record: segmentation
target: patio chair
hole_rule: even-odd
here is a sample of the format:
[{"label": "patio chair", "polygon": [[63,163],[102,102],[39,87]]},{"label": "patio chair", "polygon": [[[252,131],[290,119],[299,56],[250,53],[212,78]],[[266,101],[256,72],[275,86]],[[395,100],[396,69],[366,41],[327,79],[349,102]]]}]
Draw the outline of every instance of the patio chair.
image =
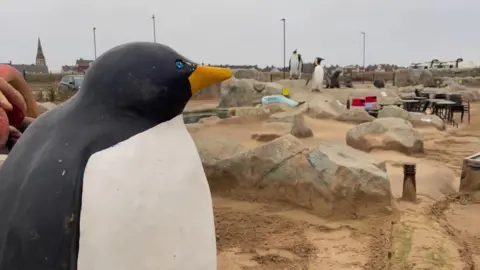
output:
[{"label": "patio chair", "polygon": [[[423,101],[419,102],[418,107],[417,105],[415,109],[417,112],[421,112],[425,113],[427,109],[430,105],[430,103],[429,101],[425,101],[421,100]],[[429,97],[428,93],[423,93],[419,90],[415,88],[414,92],[416,97],[424,97],[428,98]]]},{"label": "patio chair", "polygon": [[[445,110],[446,110],[446,105],[439,105],[434,103],[433,106],[435,106],[434,111],[438,116],[443,115]],[[447,94],[441,93],[437,94],[434,94],[434,99],[447,99]]]},{"label": "patio chair", "polygon": [[467,112],[468,122],[469,125],[470,123],[470,101],[464,102],[461,95],[459,94],[451,94],[448,99],[456,103],[455,105],[452,105],[451,110],[452,114],[459,113],[461,113],[461,121],[459,122],[463,123],[463,119],[465,112]]},{"label": "patio chair", "polygon": [[415,91],[415,96],[420,97],[422,97],[429,98],[430,94],[431,93],[427,93],[422,91],[415,88],[414,93]]},{"label": "patio chair", "polygon": [[419,90],[415,88],[414,93],[415,91],[415,96],[420,97],[421,95]]}]

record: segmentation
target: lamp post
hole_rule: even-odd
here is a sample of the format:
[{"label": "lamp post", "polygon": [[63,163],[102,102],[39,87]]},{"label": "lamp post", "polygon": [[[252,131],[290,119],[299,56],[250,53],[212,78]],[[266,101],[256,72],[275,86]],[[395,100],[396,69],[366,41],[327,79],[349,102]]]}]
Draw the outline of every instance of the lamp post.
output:
[{"label": "lamp post", "polygon": [[96,27],[93,27],[93,34],[94,50],[94,57],[96,61],[97,56],[96,41]]},{"label": "lamp post", "polygon": [[153,27],[153,35],[154,43],[156,43],[156,26],[155,19],[155,15],[152,15]]},{"label": "lamp post", "polygon": [[365,62],[366,46],[366,33],[362,31],[361,33],[363,36],[363,73],[362,78],[363,76],[363,83],[365,83]]},{"label": "lamp post", "polygon": [[283,76],[285,80],[286,78],[286,20],[287,19],[283,18],[281,20],[283,23]]}]

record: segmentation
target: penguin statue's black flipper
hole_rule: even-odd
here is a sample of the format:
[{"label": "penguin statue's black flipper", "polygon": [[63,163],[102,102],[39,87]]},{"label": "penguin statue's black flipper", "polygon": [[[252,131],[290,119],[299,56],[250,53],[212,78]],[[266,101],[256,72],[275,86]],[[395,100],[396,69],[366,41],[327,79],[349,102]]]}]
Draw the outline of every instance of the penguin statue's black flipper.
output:
[{"label": "penguin statue's black flipper", "polygon": [[[33,122],[17,142],[0,170],[0,270],[73,270],[108,269],[101,266],[112,263],[107,256],[99,262],[90,257],[84,260],[85,264],[76,266],[82,243],[81,237],[93,237],[105,245],[107,240],[89,227],[79,227],[82,216],[82,200],[85,200],[84,187],[85,168],[93,155],[122,145],[130,147],[128,140],[157,127],[176,119],[181,119],[183,110],[190,97],[203,88],[231,77],[231,70],[197,65],[165,45],[143,42],[136,42],[115,47],[98,58],[86,74],[82,88],[69,101],[46,113]],[[123,167],[114,167],[115,161],[103,163],[109,172],[121,178]],[[138,201],[141,196],[138,192],[130,194],[135,198],[121,198],[130,204],[148,206],[148,201]],[[114,158],[139,160],[143,156],[132,147],[130,152]],[[173,185],[176,180],[158,175],[148,175],[157,181],[170,181]],[[124,232],[133,223],[142,222],[140,217],[134,217],[125,222]],[[145,179],[137,177],[125,181],[139,183],[134,187],[143,188]],[[129,248],[128,242],[119,234],[118,243],[109,243]],[[157,166],[161,166],[162,158],[146,156]],[[146,221],[143,234],[158,222]],[[116,256],[117,261],[132,260],[132,255]],[[113,249],[99,251],[99,256],[116,253]],[[190,171],[189,164],[174,163],[182,167],[186,173]],[[107,188],[99,196],[108,192],[121,192],[113,187]],[[196,229],[184,228],[187,224],[179,224],[185,234]],[[146,260],[138,263],[138,269],[150,269],[141,264],[150,263]],[[87,181],[102,181],[103,177],[92,177]],[[170,143],[165,141],[165,146],[183,148]],[[162,150],[154,149],[159,154],[169,154]],[[136,208],[137,213],[143,213],[144,208]],[[209,260],[214,260],[215,254],[209,254]],[[96,197],[99,204],[104,203],[100,197]],[[169,209],[172,205],[164,205],[165,210]],[[134,169],[142,170],[141,164]],[[163,130],[169,133],[168,125]],[[139,250],[130,250],[131,255]],[[174,188],[168,192],[175,194]]]}]

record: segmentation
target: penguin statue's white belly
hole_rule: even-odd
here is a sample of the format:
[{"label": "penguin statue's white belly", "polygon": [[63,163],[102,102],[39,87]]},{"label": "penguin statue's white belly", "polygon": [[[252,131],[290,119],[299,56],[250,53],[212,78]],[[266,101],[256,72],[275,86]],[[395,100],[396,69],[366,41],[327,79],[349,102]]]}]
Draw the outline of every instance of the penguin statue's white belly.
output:
[{"label": "penguin statue's white belly", "polygon": [[315,67],[312,79],[311,88],[313,90],[318,90],[323,89],[324,75],[325,75],[324,70],[324,65],[320,64]]},{"label": "penguin statue's white belly", "polygon": [[195,145],[184,124],[182,114],[169,121],[156,126],[112,147],[96,153],[90,157],[85,170],[84,177],[81,213],[78,264],[78,270],[216,270],[216,242],[211,195],[205,174]]},{"label": "penguin statue's white belly", "polygon": [[297,55],[295,55],[290,58],[290,69],[289,73],[290,79],[293,79],[298,78],[299,74],[298,75],[300,64],[300,63]]}]

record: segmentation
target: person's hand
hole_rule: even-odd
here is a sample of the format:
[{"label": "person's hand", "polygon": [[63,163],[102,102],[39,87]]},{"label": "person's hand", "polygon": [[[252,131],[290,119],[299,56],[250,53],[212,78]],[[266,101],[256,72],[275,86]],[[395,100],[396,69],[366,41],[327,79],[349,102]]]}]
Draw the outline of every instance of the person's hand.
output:
[{"label": "person's hand", "polygon": [[38,117],[39,113],[37,103],[27,83],[20,72],[11,66],[9,65],[0,65],[0,107],[8,112],[13,110],[15,106],[23,115],[34,118]]},{"label": "person's hand", "polygon": [[23,97],[16,89],[7,82],[4,78],[0,77],[0,108],[4,109],[6,111],[11,111],[13,110],[13,106],[15,106],[19,109],[25,114],[27,109],[27,106]]},{"label": "person's hand", "polygon": [[[7,144],[8,149],[10,150],[21,135],[21,132],[16,128],[25,129],[31,121],[39,115],[36,101],[27,83],[21,74],[16,69],[9,65],[0,65],[0,147],[3,147]],[[29,122],[24,124],[24,122]]]}]

